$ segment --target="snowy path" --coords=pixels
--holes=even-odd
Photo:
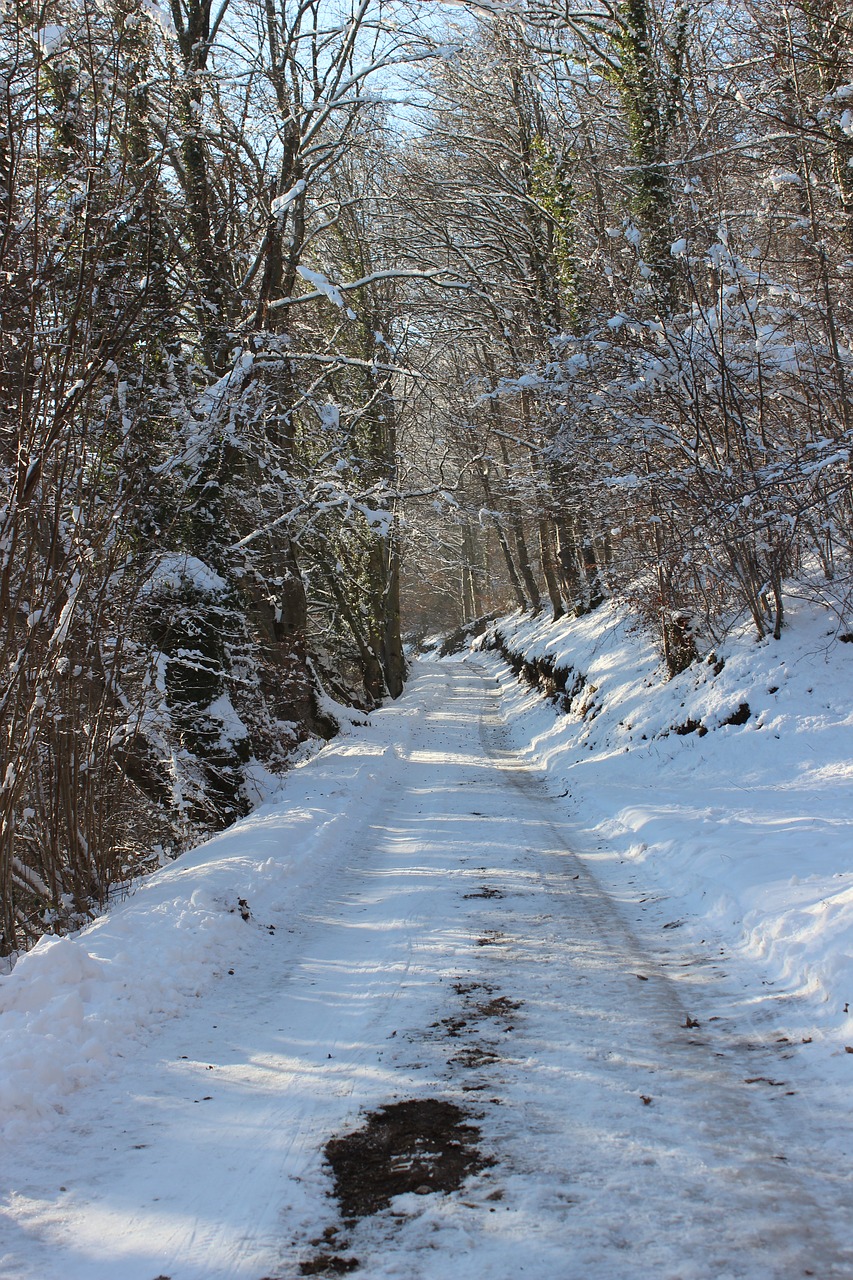
[[[567,845],[559,804],[504,746],[498,694],[485,669],[468,663],[423,664],[403,700],[299,771],[302,783],[333,794],[346,817],[314,832],[316,880],[266,916],[254,901],[233,964],[130,1053],[119,1074],[67,1097],[63,1115],[41,1139],[6,1148],[1,1160],[5,1221],[0,1228],[0,1272],[5,1280],[291,1280],[324,1249],[360,1262],[359,1275],[407,1280],[517,1280],[706,1280],[835,1277],[853,1274],[853,1254],[842,1254],[843,1191],[801,1139],[813,1121],[803,1094],[772,1085],[765,1057],[717,1042],[704,1020],[714,1006],[713,973],[655,959]],[[346,1231],[340,1224],[322,1151],[329,1137],[359,1126],[362,1112],[402,1098],[452,1099],[473,1114],[492,1164],[451,1195],[407,1195]]]

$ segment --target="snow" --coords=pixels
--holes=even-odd
[[[778,169],[771,172],[765,180],[765,185],[769,186],[776,194],[786,186],[797,186],[802,185],[802,179],[798,173],[792,171],[778,170]]]
[[[316,772],[297,803],[299,767],[290,778],[288,807],[266,804],[241,823],[139,884],[130,899],[75,938],[45,939],[21,958],[0,986],[0,1135],[5,1141],[43,1131],[56,1116],[68,1094],[103,1075],[104,1064],[114,1067],[163,1020],[184,1013],[187,1003],[222,976],[244,931],[237,899],[256,901],[262,895],[271,914],[281,913],[282,900],[295,901],[318,849],[334,824],[343,820],[344,791],[326,803],[309,793],[324,784]],[[349,752],[342,745],[338,754],[346,760]]]
[[[528,660],[546,655],[583,676],[591,692],[587,717],[559,716],[528,693],[513,692],[516,739],[525,756],[570,789],[583,824],[576,838],[588,844],[607,843],[611,858],[642,871],[662,898],[661,917],[684,919],[683,931],[700,945],[726,945],[751,963],[762,964],[777,990],[805,997],[802,1028],[816,1029],[845,1072],[844,1047],[853,1041],[853,951],[853,708],[838,692],[852,685],[853,647],[836,641],[837,622],[830,611],[790,600],[787,627],[780,641],[757,642],[750,627],[731,636],[712,657],[665,683],[651,640],[632,630],[628,614],[610,605],[579,621],[556,624],[511,618],[499,628]],[[745,703],[750,719],[741,727],[723,723]],[[676,730],[691,723],[708,730],[679,734]]]
[[[317,291],[323,294],[338,307],[343,309],[345,305],[344,299],[338,287],[331,282],[323,273],[300,266],[297,269],[300,276],[308,283],[314,286]]]
[[[44,940],[0,980],[0,1101],[4,1170],[0,1203],[0,1272],[6,1280],[289,1280],[314,1259],[323,1234],[371,1280],[542,1280],[783,1280],[812,1272],[825,1280],[850,1274],[849,1075],[850,791],[848,644],[829,645],[829,616],[791,605],[791,631],[776,645],[734,635],[708,663],[664,684],[652,646],[614,607],[557,627],[516,615],[500,625],[530,655],[552,653],[584,675],[576,714],[561,715],[491,652],[418,662],[405,694],[292,770],[268,804],[150,878],[77,937]],[[358,1127],[365,1110],[402,1098],[448,1098],[471,1112],[490,1164],[451,1194],[399,1195],[388,1210],[346,1229],[337,1216],[322,1148],[331,1136]],[[670,731],[691,716],[709,727],[704,737]],[[752,714],[742,726],[721,723],[745,700]]]
[[[284,214],[289,207],[306,189],[306,184],[305,180],[300,179],[293,187],[286,192],[278,196],[272,201],[271,210],[274,216],[280,216]]]
[[[146,583],[146,591],[166,588],[177,591],[189,585],[203,595],[216,595],[226,590],[227,585],[220,575],[197,557],[188,553],[170,552],[159,556]]]
[[[164,35],[171,38],[176,36],[176,31],[173,19],[165,4],[161,6],[158,0],[143,0],[142,9],[153,23],[161,29]]]
[[[226,750],[232,749],[233,745],[247,739],[249,735],[249,731],[239,716],[228,694],[223,693],[211,702],[206,709],[205,713],[208,718],[218,721],[221,726],[220,747]]]
[[[298,265],[297,270],[299,274],[307,283],[312,284],[318,293],[324,295],[336,306],[345,312],[346,316],[351,320],[355,320],[357,316],[353,308],[347,307],[340,287],[332,283],[323,273],[306,268]],[[351,288],[355,285],[349,285],[345,287]],[[362,284],[367,281],[356,282]]]
[[[68,32],[66,27],[56,24],[48,24],[36,31],[36,39],[43,54],[47,58],[61,48],[66,41]]]
[[[337,430],[340,425],[340,409],[336,404],[329,402],[318,406],[318,412],[323,428],[327,430]],[[345,464],[344,460],[339,460]]]

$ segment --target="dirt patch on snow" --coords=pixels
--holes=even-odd
[[[498,1019],[508,1018],[511,1013],[521,1008],[521,1003],[504,996],[499,996],[477,1006],[477,1011],[480,1016]]]
[[[449,1059],[450,1064],[459,1065],[468,1069],[475,1069],[491,1065],[502,1060],[500,1055],[492,1050],[478,1045],[466,1047]]]
[[[342,1250],[349,1248],[349,1241],[342,1235],[339,1226],[329,1226],[323,1231],[322,1235],[310,1242],[316,1251],[313,1256],[300,1263],[299,1274],[303,1276],[328,1276],[349,1274],[359,1269],[360,1265],[359,1260],[352,1256],[343,1256]],[[273,1280],[269,1277],[264,1280]]]
[[[419,1099],[390,1104],[370,1114],[362,1128],[352,1133],[331,1139],[325,1146],[325,1155],[334,1175],[334,1192],[344,1219],[351,1220],[374,1214],[387,1207],[394,1196],[409,1193],[449,1192],[458,1188],[466,1178],[492,1163],[479,1152],[480,1131],[460,1107],[448,1101],[437,1099]]]
[[[353,1257],[345,1258],[339,1255],[325,1254],[318,1254],[313,1258],[300,1264],[300,1274],[304,1276],[311,1276],[318,1275],[323,1276],[348,1274],[358,1269],[360,1265],[358,1259]]]

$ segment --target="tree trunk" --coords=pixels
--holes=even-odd
[[[400,563],[399,532],[396,516],[388,537],[388,567],[382,650],[382,659],[388,693],[393,698],[398,697],[403,691],[406,674],[406,665],[401,634]]]
[[[556,621],[566,613],[559,587],[551,544],[551,529],[547,519],[544,515],[540,517],[538,529],[541,563],[553,612],[553,620]]]
[[[559,514],[553,520],[556,543],[556,565],[562,588],[562,593],[569,606],[577,613],[581,611],[584,597],[582,587],[577,546],[577,541],[572,519]]]

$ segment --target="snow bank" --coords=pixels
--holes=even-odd
[[[512,742],[568,793],[578,841],[617,884],[638,871],[659,899],[659,928],[680,929],[696,945],[725,947],[762,971],[761,982],[779,994],[798,994],[838,1054],[853,1042],[853,752],[853,644],[839,642],[831,613],[791,600],[782,640],[757,642],[748,629],[730,636],[714,655],[667,682],[650,639],[633,629],[626,611],[607,604],[586,618],[553,623],[516,614],[496,625],[508,648],[532,664],[542,658],[570,671],[571,710],[562,715],[502,665],[499,673],[509,699],[507,721]]]
[[[293,918],[301,897],[326,874],[331,876],[353,815],[353,796],[368,797],[384,756],[389,750],[378,727],[361,727],[358,743],[343,736],[287,775],[277,799],[141,883],[131,897],[75,937],[46,938],[20,958],[10,974],[0,977],[0,1140],[31,1137],[62,1109],[67,1094],[107,1074],[163,1021],[178,1015],[212,983],[229,979],[228,972],[257,942],[258,931],[267,933]]]

